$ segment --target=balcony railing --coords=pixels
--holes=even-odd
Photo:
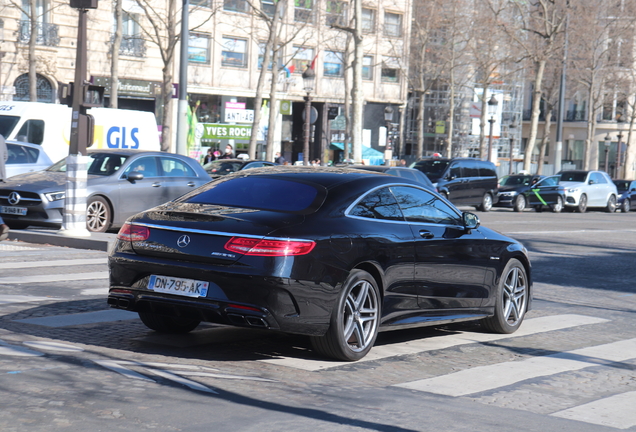
[[[36,44],[48,46],[59,46],[60,38],[58,32],[59,27],[55,24],[41,23],[36,24],[37,35]],[[29,43],[31,32],[31,22],[28,20],[23,20],[19,22],[18,37],[18,41],[24,44]]]
[[[123,36],[122,39],[119,51],[120,55],[124,55],[138,57],[145,57],[146,53],[146,46],[145,41],[141,35],[136,35],[132,36]]]

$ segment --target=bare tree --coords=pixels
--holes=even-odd
[[[122,29],[123,11],[122,6],[123,0],[114,0],[115,31],[112,45],[111,64],[110,93],[110,102],[109,104],[111,108],[118,108],[118,94],[119,72],[119,54],[122,38]]]

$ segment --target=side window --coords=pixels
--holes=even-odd
[[[466,161],[463,167],[463,176],[466,177],[479,177],[479,167],[477,161],[468,160],[470,161]]]
[[[188,165],[182,161],[177,159],[165,157],[161,157],[160,162],[163,172],[163,176],[180,177],[196,177],[194,170]]]
[[[134,160],[125,171],[125,175],[132,171],[136,171],[144,175],[144,177],[157,177],[157,166],[155,157],[144,157]]]
[[[479,176],[482,177],[495,177],[497,176],[496,171],[492,166],[490,163],[489,163],[481,161],[477,162],[479,169]]]
[[[13,164],[36,163],[38,156],[38,151],[30,148],[19,145],[13,144],[7,144],[8,155],[7,164]]]
[[[27,120],[23,125],[17,135],[18,140],[27,142],[35,144],[42,144],[43,139],[44,127],[44,120],[31,120]]]
[[[636,190],[636,181],[632,182],[629,190],[631,191]]]
[[[410,222],[431,223],[439,224],[456,225],[460,224],[459,217],[456,211],[446,203],[431,193],[427,191],[413,187],[397,186],[391,188],[406,220]]]
[[[593,182],[593,184],[599,184],[606,183],[606,181],[603,176],[599,173],[591,173],[590,178]]]
[[[368,194],[353,207],[348,215],[374,219],[384,220],[405,221],[395,198],[388,188],[383,188]]]
[[[462,176],[462,169],[460,165],[459,164],[455,164],[451,166],[449,170],[449,174],[451,179],[456,178],[461,178]]]

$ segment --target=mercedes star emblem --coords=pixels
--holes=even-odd
[[[18,192],[13,191],[15,192],[11,192],[8,199],[9,204],[13,205],[17,205],[20,201],[21,197]]]
[[[181,248],[187,247],[190,242],[190,237],[187,235],[181,235],[177,241],[177,245]]]

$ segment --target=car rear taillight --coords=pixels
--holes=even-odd
[[[150,235],[150,231],[147,227],[135,225],[129,223],[125,223],[118,232],[117,239],[125,241],[143,241],[148,239]]]
[[[311,241],[274,240],[268,239],[260,239],[237,237],[233,237],[225,244],[225,249],[234,252],[246,255],[255,256],[295,256],[308,254],[315,246],[315,242]]]

